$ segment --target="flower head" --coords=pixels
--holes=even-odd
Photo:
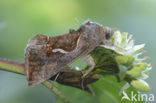
[[[134,39],[132,39],[132,35],[129,35],[128,37],[128,33],[122,33],[119,31],[115,31],[113,36],[110,40],[110,41],[113,45],[112,46],[108,45],[100,45],[103,47],[112,50],[116,53],[116,59],[119,65],[122,65],[120,66],[119,66],[121,71],[122,67],[127,68],[127,72],[126,70],[124,79],[128,81],[130,85],[138,90],[142,91],[146,88],[145,92],[146,91],[148,91],[150,87],[149,88],[148,84],[143,80],[146,79],[150,76],[148,76],[148,71],[152,69],[152,65],[145,62],[143,61],[149,58],[148,57],[140,58],[139,56],[143,54],[143,49],[145,45],[146,44],[135,45],[134,43]]]

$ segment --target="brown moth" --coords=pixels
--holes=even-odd
[[[101,44],[107,44],[107,40],[113,35],[113,30],[107,27],[103,27],[102,25],[92,22],[88,21],[84,23],[83,23],[78,30],[70,30],[68,34],[62,35],[63,36],[50,37],[43,35],[37,35],[30,40],[26,48],[25,59],[25,68],[28,84],[30,86],[34,86],[50,78],[65,68],[75,60],[80,57],[88,55],[94,48]]]

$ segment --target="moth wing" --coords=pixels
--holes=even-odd
[[[29,42],[26,49],[25,58],[25,68],[28,84],[29,86],[33,86],[41,83],[46,80],[50,78],[59,72],[59,71],[67,66],[67,63],[59,59],[61,58],[67,55],[65,54],[68,53],[68,54],[74,50],[77,46],[78,45],[77,43],[80,37],[81,36],[77,33],[71,33],[61,36],[53,37],[49,37],[42,35],[38,35],[32,38]],[[69,56],[66,57],[70,57],[70,54]]]

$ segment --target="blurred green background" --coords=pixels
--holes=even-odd
[[[137,44],[146,43],[145,49],[148,52],[144,55],[147,55],[152,58],[148,61],[154,63],[156,58],[156,22],[156,0],[0,0],[0,57],[14,60],[22,62],[24,61],[24,51],[27,43],[30,38],[37,34],[43,34],[51,36],[60,35],[64,34],[68,32],[69,28],[77,29],[81,23],[88,19],[113,28],[117,28],[125,32],[129,32],[130,34],[134,34],[135,40]],[[29,87],[27,86],[25,77],[12,73],[0,71],[0,103],[55,103],[56,99],[54,95],[51,92],[41,85],[34,87]],[[74,98],[74,99],[80,101],[76,103],[91,103],[92,99],[88,93],[82,92],[76,89],[68,87],[62,91],[66,92],[67,96],[76,95],[81,95]],[[154,64],[153,69],[150,73],[150,77],[147,81],[152,88],[150,92],[156,96],[156,81],[155,83],[156,73],[155,66]]]

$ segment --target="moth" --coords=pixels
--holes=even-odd
[[[29,87],[30,86],[34,86],[41,83],[57,74],[58,73],[62,70],[69,66],[69,64],[70,64],[78,58],[87,55],[98,46],[101,44],[105,44],[106,46],[108,40],[113,34],[113,30],[107,27],[103,27],[103,26],[97,23],[89,21],[87,21],[82,24],[78,30],[69,30],[69,33],[64,35],[53,37],[51,37],[43,35],[37,35],[31,39],[27,45],[25,53],[25,67],[26,75]]]

